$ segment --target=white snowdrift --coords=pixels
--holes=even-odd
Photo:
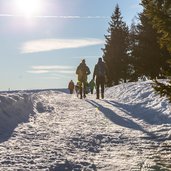
[[[119,102],[120,105],[126,109],[131,112],[136,113],[136,115],[143,117],[149,117],[146,119],[153,119],[154,123],[162,121],[159,119],[161,118],[154,118],[158,113],[158,117],[160,117],[160,114],[164,120],[163,115],[165,115],[170,118],[171,118],[171,106],[168,101],[165,97],[161,97],[156,93],[152,87],[153,82],[151,81],[144,81],[140,82],[137,82],[127,83],[119,85],[109,88],[106,92],[106,98],[109,98],[114,100],[115,101]]]
[[[0,96],[0,134],[3,134],[15,128],[20,122],[24,122],[28,121],[29,117],[30,114],[33,113],[33,108],[32,97],[31,93],[27,93],[21,92],[22,93],[17,92],[19,93],[1,93]]]
[[[34,103],[35,99],[42,93],[45,95],[48,91],[48,95],[53,89],[48,89],[50,90],[28,90],[22,91],[4,92],[0,93],[0,135],[8,133],[8,132],[13,130],[19,123],[29,121],[29,118],[31,114],[35,113],[35,110],[39,112],[43,112],[48,110],[45,106],[42,101],[35,104]],[[60,89],[56,92],[61,93],[67,93],[67,89]]]

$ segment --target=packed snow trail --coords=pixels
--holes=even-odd
[[[78,99],[75,94],[71,95],[54,91],[43,91],[45,92],[35,93],[33,97],[34,115],[31,115],[29,121],[18,125],[9,139],[0,144],[0,170],[5,171],[19,171],[17,170],[28,171],[38,170],[45,171],[82,171],[80,170],[89,171],[140,171],[171,170],[171,141],[169,135],[171,128],[171,119],[163,116],[158,115],[157,111],[151,109],[150,111],[157,115],[155,118],[145,117],[141,117],[132,110],[131,105],[130,106],[115,99],[96,100],[95,97],[89,94],[85,100]],[[142,105],[140,110],[148,113],[149,109],[143,108]],[[157,116],[164,120],[157,120]]]

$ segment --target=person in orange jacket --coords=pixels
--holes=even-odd
[[[73,94],[74,88],[74,82],[71,80],[68,85],[68,88],[70,92],[70,94]]]

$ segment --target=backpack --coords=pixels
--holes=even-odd
[[[98,63],[97,66],[96,75],[100,77],[106,76],[105,75],[105,64],[103,63]]]
[[[76,74],[78,74],[78,80],[81,81],[86,81],[87,79],[87,75],[90,73],[87,73],[89,69],[88,68],[86,65],[79,65],[77,69]]]
[[[69,82],[68,88],[72,90],[74,89],[74,83],[73,82]]]

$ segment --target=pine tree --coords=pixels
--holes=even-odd
[[[161,48],[159,43],[158,42],[158,38],[160,34],[158,33],[157,32],[155,28],[153,28],[152,24],[151,24],[149,19],[145,15],[144,16],[145,12],[144,10],[140,15],[139,13],[140,22],[137,26],[136,33],[134,37],[135,39],[134,41],[136,42],[132,50],[133,59],[134,63],[134,68],[136,72],[136,73],[139,77],[144,76],[148,77],[149,79],[153,79],[161,77],[163,77],[163,73],[162,72],[168,68],[168,65],[166,61],[171,57],[169,53],[165,47]]]
[[[138,40],[137,36],[138,36],[137,26],[134,21],[133,21],[130,28],[129,35],[129,52],[130,66],[131,70],[130,68],[130,81],[138,81],[138,79],[140,76],[136,66],[137,66],[136,63],[137,63],[136,58],[136,49],[138,48],[136,48],[138,44]]]
[[[153,25],[153,27],[157,29],[158,33],[162,34],[159,36],[160,44],[162,47],[166,46],[171,55],[171,1],[169,0],[142,0],[142,4],[144,7],[145,8],[147,17],[148,17]],[[171,79],[165,84],[160,82],[156,80],[155,83],[154,87],[156,91],[160,93],[163,96],[167,96],[171,102]],[[167,75],[171,75],[171,68],[170,71],[167,71]],[[170,69],[171,67],[171,58],[169,61],[170,65]]]
[[[116,84],[114,85],[119,84],[120,80],[126,82],[128,73],[128,51],[129,43],[128,38],[129,32],[125,22],[122,21],[122,18],[119,6],[117,4],[114,11],[114,12],[111,17],[111,21],[109,23],[108,34],[106,35],[105,36],[106,41],[105,46],[102,50],[103,50],[103,58],[106,63],[108,70],[108,84],[111,85]]]
[[[157,30],[160,34],[161,33],[160,39],[160,43],[163,47],[165,45],[171,53],[171,1],[169,0],[142,0],[142,4],[146,10],[146,13],[149,18],[151,21],[153,25]]]

